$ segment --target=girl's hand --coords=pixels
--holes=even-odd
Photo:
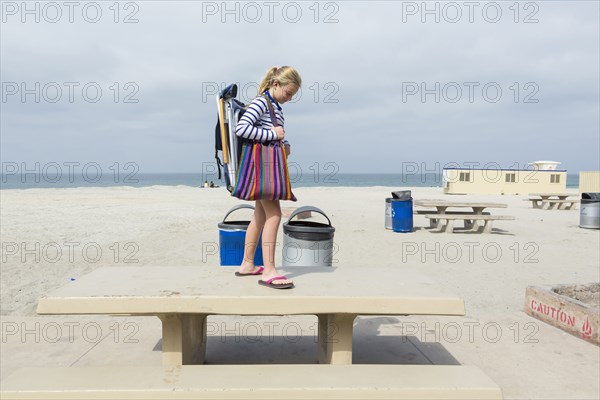
[[[279,126],[275,127],[270,128],[276,133],[278,141],[284,139],[285,135],[285,131],[283,127]]]
[[[285,144],[284,147],[284,149],[286,153],[286,157],[290,157],[289,156],[291,153],[291,146],[289,144]]]

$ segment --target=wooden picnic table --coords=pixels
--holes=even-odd
[[[318,359],[321,364],[352,364],[352,323],[357,315],[465,315],[464,301],[455,295],[443,294],[443,288],[411,269],[397,267],[298,267],[279,271],[295,281],[296,287],[292,289],[271,289],[257,284],[259,277],[236,277],[232,268],[199,266],[195,267],[101,267],[41,298],[37,310],[38,314],[98,314],[156,316],[162,321],[163,365],[197,364],[204,361],[206,338],[206,318],[210,315],[316,315],[318,319]]]

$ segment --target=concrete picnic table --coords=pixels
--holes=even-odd
[[[547,200],[553,197],[557,197],[560,200],[564,200],[568,198],[569,197],[576,196],[576,194],[562,193],[531,193],[528,195],[533,196],[537,196],[541,197],[542,200]]]
[[[474,215],[482,215],[484,209],[489,208],[507,208],[507,204],[503,203],[481,202],[451,202],[443,200],[415,200],[414,205],[420,207],[432,208],[436,208],[438,214],[444,214],[448,208],[454,207],[459,208],[471,208]]]
[[[444,315],[463,316],[465,312],[463,300],[455,295],[445,294],[442,287],[415,271],[398,265],[389,267],[299,267],[283,269],[279,271],[295,281],[296,287],[292,289],[271,289],[258,284],[259,277],[234,277],[235,268],[211,266],[173,267],[102,267],[40,298],[37,310],[38,314],[96,314],[157,316],[162,322],[163,365],[202,364],[204,360],[206,341],[206,318],[210,315],[279,315],[316,315],[318,319],[318,361],[324,364],[352,364],[353,320],[360,315]]]
[[[564,193],[530,193],[529,196],[537,196],[540,198],[530,198],[527,200],[531,201],[534,208],[550,209],[554,209],[556,206],[556,209],[571,209],[576,202],[577,204],[577,200],[571,200],[573,201],[566,200],[570,197],[578,196],[576,194]]]
[[[507,208],[507,204],[503,203],[483,202],[451,202],[443,200],[436,200],[438,199],[431,200],[424,199],[420,200],[415,200],[414,205],[417,207],[432,208],[436,208],[437,212],[435,214],[441,215],[446,214],[448,208],[471,208],[472,212],[459,212],[462,214],[471,214],[479,216],[483,215],[486,208]],[[479,227],[476,219],[470,220],[464,219],[465,228],[476,229]],[[430,222],[432,227],[439,225],[437,219],[431,217]],[[433,214],[432,212],[424,211],[417,211],[417,214]]]
[[[355,317],[361,315],[465,315],[464,301],[456,295],[444,294],[444,288],[403,264],[390,266],[340,267],[294,267],[279,270],[297,283],[294,289],[277,290],[258,285],[259,276],[235,277],[233,268],[213,266],[171,267],[101,267],[39,299],[38,314],[96,314],[156,316],[162,321],[163,365],[123,365],[20,369],[2,381],[1,397],[8,400],[25,399],[120,399],[124,398],[155,399],[323,399],[472,399],[502,399],[502,390],[475,365],[428,365],[352,364],[352,330]],[[318,316],[318,364],[188,365],[203,363],[206,343],[206,319],[212,315],[307,315]]]

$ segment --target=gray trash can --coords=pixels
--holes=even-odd
[[[580,212],[580,228],[600,229],[600,193],[593,192],[591,193],[582,193],[581,197]]]
[[[333,240],[335,228],[331,224],[331,222],[328,217],[323,211],[316,207],[310,206],[305,206],[297,209],[291,214],[287,222],[283,223],[283,228],[284,238],[282,252],[283,253],[282,262],[283,267],[294,266],[331,266],[333,257]],[[310,211],[318,213],[324,216],[327,220],[328,224],[311,221],[291,221],[295,216],[305,211]]]
[[[385,211],[385,229],[393,230],[392,229],[392,211],[391,204],[393,199],[391,198],[386,198]]]
[[[412,200],[411,191],[412,190],[404,190],[402,191],[398,191],[392,192],[393,199],[397,200],[404,201]]]

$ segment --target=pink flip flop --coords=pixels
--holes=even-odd
[[[264,267],[259,267],[259,269],[257,271],[249,273],[241,273],[238,271],[235,272],[235,276],[241,277],[248,276],[254,276],[262,274],[262,272],[264,269]]]
[[[284,289],[293,288],[294,284],[292,283],[280,284],[273,284],[272,282],[276,280],[285,280],[288,278],[284,276],[277,276],[275,277],[270,279],[266,281],[260,280],[257,282],[261,285],[272,288],[277,289]]]

